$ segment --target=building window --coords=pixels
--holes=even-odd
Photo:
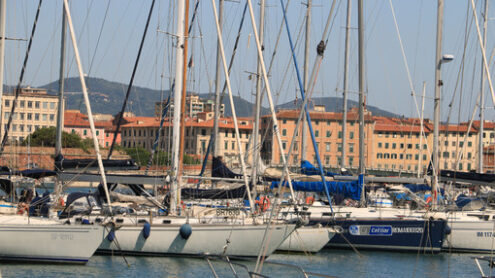
[[[354,152],[354,144],[349,144],[349,152],[352,153]]]
[[[424,153],[423,157],[423,161],[426,161],[427,157]]]
[[[341,152],[342,150],[342,143],[338,143],[338,151]]]
[[[338,134],[338,138],[341,139],[342,137],[342,131],[339,131]]]
[[[403,160],[402,159],[404,158],[404,154],[399,154],[399,159]]]
[[[396,143],[392,143],[392,149],[396,149]]]
[[[351,139],[354,139],[354,132],[351,131],[349,135],[350,140]]]
[[[50,102],[50,109],[55,109],[55,102]]]
[[[392,153],[391,156],[392,159],[397,159],[397,154],[396,153]]]
[[[404,143],[401,143],[400,146],[401,149],[404,149]]]
[[[315,132],[315,137],[319,137],[319,132],[317,129]]]
[[[415,160],[419,160],[419,154],[415,154]]]
[[[468,141],[468,147],[472,147],[472,142],[470,141]]]
[[[445,151],[445,153],[444,151],[442,157],[445,158],[449,158],[449,152]]]
[[[467,170],[470,171],[471,169],[471,163],[468,163],[467,166]]]
[[[325,158],[325,164],[328,165],[330,164],[330,156],[326,155]]]
[[[326,151],[330,151],[330,144],[328,141],[326,144]]]
[[[228,150],[228,142],[225,142],[224,145],[224,149],[227,150]]]
[[[349,165],[352,166],[353,166],[353,163],[354,157],[350,156],[348,157]]]
[[[472,155],[471,152],[468,152],[467,155],[468,157],[466,158],[471,159]]]
[[[231,146],[233,151],[234,149],[235,151],[235,142],[232,142]]]
[[[47,121],[47,114],[42,114],[42,119],[43,121]]]
[[[48,102],[43,102],[43,109],[48,109]]]
[[[40,114],[39,113],[35,113],[35,121],[39,121],[40,117],[39,118]]]
[[[416,144],[415,146],[417,150],[418,149],[419,151],[420,145],[420,144]]]
[[[380,141],[378,144],[378,148],[382,148],[382,143]]]
[[[27,116],[27,120],[32,120],[32,113],[28,113]]]
[[[389,143],[385,143],[385,148],[388,149],[389,147]]]
[[[35,108],[38,108],[39,110],[40,106],[40,101],[35,101]]]
[[[382,157],[382,153],[377,153],[377,159],[383,158]]]
[[[412,144],[407,144],[407,148],[410,149],[412,149]]]
[[[286,150],[286,142],[284,141],[283,140],[282,145],[283,150]]]
[[[5,100],[5,107],[9,107],[10,105],[10,100]]]
[[[448,141],[445,141],[444,144],[446,146],[448,146]]]
[[[327,138],[331,137],[331,132],[329,131],[326,132],[326,136]]]
[[[24,120],[25,113],[19,113],[20,117],[20,120]]]
[[[287,136],[287,131],[288,130],[284,129],[282,131],[282,136]]]
[[[25,102],[26,101],[22,100],[20,102],[20,107],[23,108],[24,108],[25,104]]]
[[[85,135],[87,135],[87,130],[85,128],[83,131],[83,135],[87,136]]]
[[[98,136],[99,135],[99,131],[97,129],[96,131],[96,135]]]
[[[10,114],[10,112],[4,112],[4,118],[7,119],[9,118]]]
[[[283,124],[286,124],[287,122],[286,118],[285,120],[284,118],[282,121]]]
[[[19,125],[20,131],[23,132],[24,132],[24,125]]]

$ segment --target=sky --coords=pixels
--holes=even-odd
[[[364,7],[366,97],[367,103],[406,117],[418,117],[421,110],[421,98],[424,81],[426,90],[424,118],[433,118],[434,75],[437,19],[437,2],[429,0],[365,0]],[[84,1],[71,1],[71,12],[85,73],[89,76],[125,83],[129,81],[152,0],[88,0]],[[444,16],[443,53],[456,56],[453,62],[442,65],[442,121],[469,121],[480,90],[481,53],[470,0],[445,2]],[[176,1],[157,0],[150,24],[134,85],[155,89],[168,89],[175,70],[174,49],[176,22],[175,16]],[[23,86],[39,86],[58,80],[62,0],[43,1]],[[198,93],[214,92],[216,56],[216,32],[211,0],[200,0],[196,19],[190,37],[189,52],[194,64],[188,75],[188,90]],[[343,87],[345,26],[347,1],[337,0],[327,46],[312,97],[342,96]],[[256,47],[248,9],[241,33],[240,42],[231,76],[233,94],[254,102],[255,84],[252,73],[256,71]],[[284,26],[269,79],[276,103],[284,103],[300,97],[294,65],[292,61],[287,33]],[[7,0],[7,22],[6,33],[9,38],[28,39],[38,4],[35,0]],[[297,62],[302,75],[304,61],[304,19],[307,7],[303,2],[291,0],[287,13],[291,35],[296,45]],[[324,28],[333,0],[312,0],[309,70],[313,69],[316,53],[316,46],[322,37]],[[270,64],[283,14],[279,0],[266,0],[265,42],[264,58],[266,65]],[[227,59],[230,60],[245,1],[225,1],[223,33]],[[27,42],[10,40],[6,43],[5,84],[17,85]],[[349,99],[358,100],[357,1],[353,0],[349,73]],[[415,94],[413,96],[392,13],[393,5]],[[490,60],[494,46],[495,27],[492,20],[488,20],[487,56]],[[77,76],[72,46],[69,42],[66,61],[68,70],[66,76]],[[486,82],[486,120],[494,120],[493,102]],[[482,20],[480,11],[484,1],[475,0],[478,19]],[[495,18],[495,5],[489,5],[488,17]],[[259,1],[253,1],[255,16],[258,22]],[[197,0],[190,0],[191,15]]]

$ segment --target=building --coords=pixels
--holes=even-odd
[[[468,133],[468,125],[461,124],[440,125],[439,144],[439,167],[443,169],[465,171],[475,170],[477,168],[478,146],[478,131],[473,125]],[[464,145],[464,139],[467,133],[466,145]]]
[[[160,119],[156,117],[134,117],[130,118],[124,118],[124,122],[121,128],[122,142],[122,147],[142,147],[148,150],[151,150],[160,125]],[[184,153],[201,158],[206,154],[213,127],[213,112],[198,113],[198,117],[192,118],[187,118],[185,122],[185,140],[181,140],[184,144]],[[223,157],[223,161],[230,165],[239,165],[238,155],[239,151],[239,147],[236,142],[234,124],[232,118],[220,118],[219,123],[220,132],[218,140],[219,144],[219,155]],[[171,118],[167,118],[165,121],[159,137],[159,149],[170,153],[172,142],[172,127]],[[241,146],[245,152],[249,147],[249,139],[252,133],[253,125],[252,119],[240,118],[238,123],[240,134]]]
[[[215,104],[213,100],[206,100],[202,99],[197,95],[186,95],[186,115],[195,119],[198,115],[198,113],[205,112],[214,112],[215,108]],[[164,108],[166,103],[166,100],[158,102],[155,103],[155,117],[161,117]],[[171,102],[168,112],[167,117],[173,117],[174,106],[173,99]],[[224,114],[224,106],[222,103],[220,110],[221,118]]]
[[[484,172],[487,173],[495,173],[495,163],[494,165],[495,157],[495,145],[492,145],[484,147],[483,158],[483,162]]]
[[[27,88],[22,88],[18,98],[9,133],[9,139],[15,141],[22,141],[31,133],[41,128],[51,127],[55,127],[57,123],[58,97],[54,95],[49,95],[45,89],[41,89],[26,87]],[[2,95],[2,110],[0,130],[1,136],[3,138],[11,111],[15,97],[14,92]]]
[[[90,126],[87,115],[83,114],[78,110],[68,110],[64,112],[64,131],[68,133],[74,133],[79,135],[82,139],[88,138],[92,138]],[[108,124],[108,120],[103,122],[94,122],[99,145],[101,146],[105,146],[105,139],[106,137],[105,128]]]
[[[375,116],[374,119],[375,123],[373,133],[373,161],[369,167],[379,169],[398,171],[412,171],[417,172],[419,168],[423,174],[429,166],[431,149],[427,148],[431,145],[432,136],[430,136],[432,125],[428,120],[424,120],[423,131],[424,135],[422,139],[421,124],[419,119],[381,117]]]
[[[318,111],[311,111],[310,114],[318,151],[323,165],[328,166],[340,167],[342,148],[345,147],[347,156],[345,167],[350,167],[357,168],[359,159],[359,137],[358,112],[355,108],[350,110],[347,115],[346,132],[346,146],[342,146],[342,123],[343,113],[329,112],[325,112],[321,106],[318,106]],[[276,113],[284,154],[287,155],[290,146],[292,138],[296,137],[291,155],[288,161],[290,165],[297,166],[300,164],[301,156],[301,135],[302,127],[300,126],[298,132],[295,131],[300,112],[300,110],[281,110]],[[261,117],[261,135],[264,140],[261,153],[263,159],[268,163],[277,165],[281,165],[282,159],[276,136],[275,136],[272,122],[270,114]],[[373,119],[370,112],[366,111],[365,116],[365,165],[372,163],[372,149],[368,147],[372,145],[373,123]],[[307,144],[306,155],[306,159],[312,163],[317,163],[310,133],[308,131],[306,140]]]

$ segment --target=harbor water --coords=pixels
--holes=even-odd
[[[296,265],[304,268],[304,270],[338,277],[480,277],[480,274],[472,258],[473,254],[454,254],[442,253],[435,255],[410,253],[376,252],[361,251],[360,255],[350,250],[331,250],[327,249],[315,254],[298,254],[276,253],[269,258],[267,262],[277,262]],[[130,277],[213,277],[213,273],[206,260],[174,257],[126,257],[116,256],[93,256],[85,266],[63,265],[25,264],[0,264],[1,277]],[[303,277],[301,273],[295,268],[264,263],[263,268],[263,274],[272,277]],[[234,277],[227,263],[211,260],[212,265],[219,277]],[[255,266],[255,261],[234,261],[252,270]],[[248,277],[247,272],[240,266],[235,267],[239,277]]]

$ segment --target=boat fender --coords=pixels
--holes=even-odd
[[[150,236],[151,230],[151,228],[150,223],[146,222],[143,226],[142,233],[144,238],[146,239]]]
[[[446,235],[450,235],[452,231],[451,227],[448,225],[446,225],[445,228],[445,233]]]
[[[90,223],[88,219],[83,219],[81,222],[82,225],[89,225]]]
[[[115,233],[114,229],[111,229],[107,236],[108,237],[106,237],[109,242],[113,242],[115,238]]]
[[[189,223],[184,223],[180,228],[179,232],[182,238],[186,240],[189,238],[192,233],[192,228]]]

